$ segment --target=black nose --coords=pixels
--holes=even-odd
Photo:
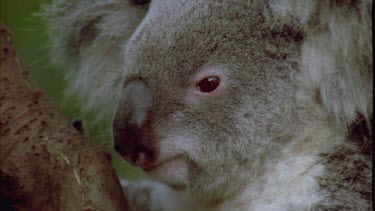
[[[152,150],[149,149],[149,146],[145,145],[141,139],[141,131],[135,124],[130,124],[124,128],[120,127],[114,126],[113,135],[114,133],[114,147],[119,154],[128,162],[133,165],[144,165],[152,156]]]
[[[119,102],[113,123],[113,130],[114,146],[116,150],[125,160],[134,165],[143,165],[153,157],[153,153],[151,149],[150,142],[146,140],[146,136],[144,130],[144,125],[147,119],[147,114],[150,109],[152,101],[151,92],[147,85],[141,82],[131,82],[124,90]]]

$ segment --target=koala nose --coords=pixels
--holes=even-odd
[[[147,85],[141,82],[131,82],[124,90],[120,98],[118,106],[113,123],[113,130],[114,146],[117,152],[127,161],[133,165],[144,165],[152,158],[153,154],[150,146],[150,143],[146,144],[142,129],[147,119],[147,113],[149,112],[152,102],[152,98],[151,91]]]

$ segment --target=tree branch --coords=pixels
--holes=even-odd
[[[2,197],[6,197],[9,201],[5,203],[4,198],[0,205],[0,209],[7,207],[16,210],[26,209],[32,210],[126,210],[125,196],[121,188],[117,177],[110,163],[111,158],[102,148],[90,142],[76,131],[54,105],[31,81],[27,71],[18,57],[11,43],[9,30],[0,25],[0,89],[0,176],[0,192]]]

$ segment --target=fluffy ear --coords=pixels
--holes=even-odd
[[[372,118],[373,89],[372,36],[372,0],[336,1],[293,0],[281,1],[273,0],[270,5],[273,15],[283,23],[303,31],[305,37],[302,46],[299,79],[301,88],[305,98],[315,99],[315,103],[321,103],[323,108],[339,120],[351,124],[359,115],[364,116],[368,120]]]
[[[43,15],[48,21],[54,48],[55,57],[55,63],[62,65],[67,69],[67,77],[70,87],[68,90],[68,96],[75,95],[74,99],[81,101],[82,107],[86,109],[99,109],[99,116],[109,116],[113,110],[110,106],[115,107],[117,103],[117,95],[121,86],[121,78],[123,70],[123,64],[122,49],[135,29],[146,14],[148,5],[136,5],[130,1],[112,0],[99,1],[95,0],[76,0],[72,1],[64,0],[56,0],[51,4],[46,7]]]

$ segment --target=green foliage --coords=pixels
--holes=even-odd
[[[14,34],[12,41],[15,45],[18,53],[23,60],[33,79],[38,85],[58,106],[66,117],[73,121],[75,119],[83,115],[78,106],[71,101],[64,98],[64,89],[67,85],[64,79],[63,69],[70,67],[56,67],[51,62],[50,41],[46,30],[46,26],[41,17],[35,14],[41,11],[42,5],[51,1],[49,0],[0,0],[0,22],[6,25]],[[85,115],[86,125],[90,139],[104,146],[108,153],[110,153],[113,159],[112,163],[117,172],[120,177],[132,180],[137,180],[142,177],[140,171],[133,168],[124,162],[121,158],[113,149],[112,145],[110,124],[97,125],[93,126],[87,123],[94,119],[93,114]]]

